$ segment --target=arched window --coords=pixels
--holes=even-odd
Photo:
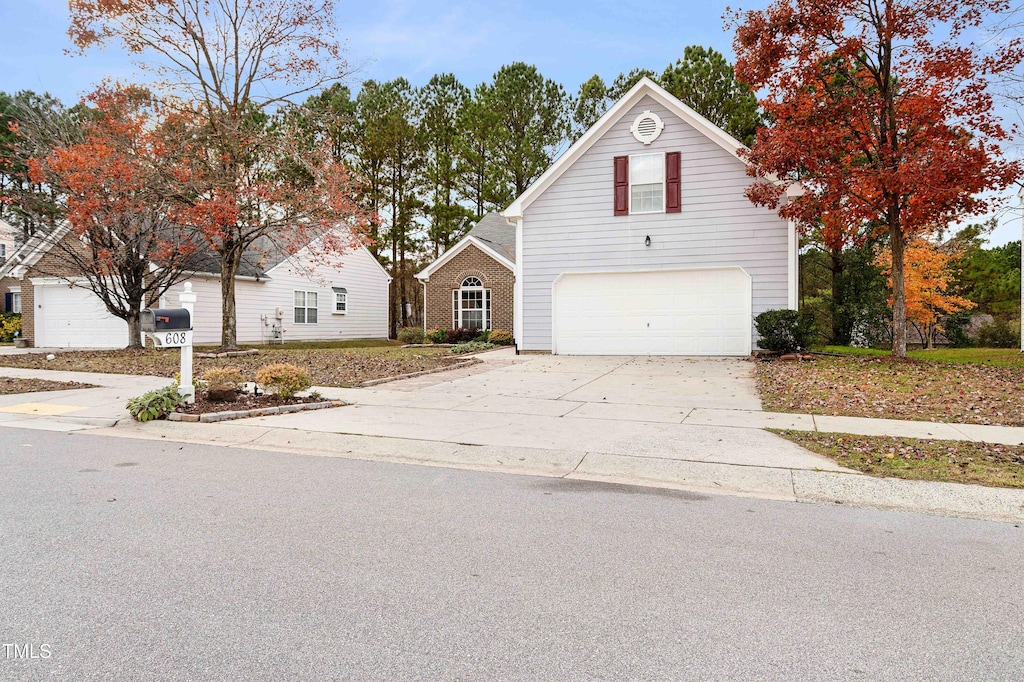
[[[463,280],[460,288],[452,290],[453,297],[452,314],[453,328],[461,328],[477,330],[491,329],[491,294],[490,289],[484,288],[481,279],[475,276],[468,276]]]

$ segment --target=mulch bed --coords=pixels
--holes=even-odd
[[[257,397],[249,393],[239,393],[236,399],[230,402],[211,401],[201,394],[196,396],[196,400],[193,404],[180,406],[176,411],[187,414],[202,414],[248,410],[286,405],[296,405],[323,402],[323,397],[295,397],[284,399],[275,394],[262,394]]]
[[[830,458],[842,466],[876,476],[906,479],[950,482],[1012,488],[1024,488],[1024,447],[963,441],[927,440],[908,438],[867,436],[797,431],[773,431],[783,437],[807,449]]]
[[[816,356],[812,362],[762,361],[757,363],[759,388],[764,409],[770,411],[961,423],[1024,426],[1024,367],[911,360],[895,362],[885,357],[836,357]]]
[[[94,385],[84,383],[55,381],[39,379],[23,378],[0,377],[0,395],[79,389],[95,388]]]

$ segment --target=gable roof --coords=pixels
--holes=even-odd
[[[23,244],[0,268],[0,278],[10,276],[20,280],[23,276],[26,270],[38,263],[41,258],[69,232],[70,224],[65,221],[49,232],[36,234]]]
[[[738,153],[745,148],[743,144],[648,78],[644,77],[639,81],[620,99],[531,185],[504,210],[502,215],[509,219],[522,218],[525,209],[623,117],[635,105],[645,96],[650,97],[736,158],[746,163]]]
[[[496,250],[503,253],[508,259],[514,262],[516,258],[516,238],[515,227],[509,223],[499,212],[491,212],[482,217],[468,234],[486,242]]]
[[[514,272],[516,255],[515,244],[516,240],[515,227],[511,225],[496,211],[484,216],[470,231],[466,236],[446,251],[421,272],[415,275],[416,279],[425,280],[429,279],[430,275],[471,244],[476,246],[498,262]]]

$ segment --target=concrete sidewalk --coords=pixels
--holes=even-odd
[[[0,368],[0,375],[88,382],[101,388],[0,397],[0,425],[68,431],[94,429],[89,433],[276,450],[322,456],[338,456],[698,490],[786,500],[843,503],[1005,521],[1024,521],[1024,491],[874,478],[850,471],[762,429],[775,428],[1024,444],[1024,428],[769,413],[741,407],[751,403],[745,377],[734,377],[735,365],[667,363],[651,369],[619,359],[599,359],[568,363],[555,359],[535,361],[495,352],[473,367],[361,389],[319,388],[323,395],[352,403],[347,407],[214,424],[156,423],[138,424],[129,420],[123,404],[131,397],[168,384],[168,378]],[[667,389],[654,395],[656,404],[644,404],[639,385],[665,380]],[[683,405],[691,399],[703,406]]]
[[[840,504],[1014,523],[1024,522],[1024,491],[957,484],[877,478],[842,469],[826,459],[827,469],[810,465],[778,467],[665,457],[512,446],[482,445],[277,428],[241,422],[208,424],[160,422],[141,424],[123,421],[118,427],[89,430],[88,434],[276,451],[317,456],[349,458],[628,484],[809,503]],[[338,412],[351,408],[337,408],[325,412]]]
[[[169,378],[157,377],[0,367],[0,376],[41,379],[92,384],[93,388],[0,395],[0,426],[58,431],[72,431],[113,425],[130,417],[125,405],[130,398],[172,383]]]

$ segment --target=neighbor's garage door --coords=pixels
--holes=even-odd
[[[553,304],[554,352],[560,354],[599,355],[748,355],[751,350],[751,283],[749,275],[739,268],[581,274],[565,274],[555,283]]]
[[[40,347],[119,348],[126,346],[128,338],[127,323],[110,315],[101,301],[91,290],[58,284],[54,285],[39,285],[35,287],[35,323],[36,333],[35,346]]]

